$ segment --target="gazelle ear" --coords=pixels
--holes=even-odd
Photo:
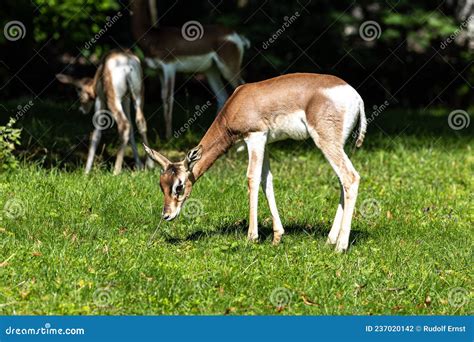
[[[171,162],[164,156],[158,152],[148,147],[147,145],[143,144],[144,147],[147,154],[156,162],[162,167],[165,171]]]
[[[63,74],[56,74],[56,78],[57,78],[59,82],[66,84],[71,84],[77,86],[77,80],[71,76]]]
[[[185,165],[188,171],[191,172],[195,164],[201,159],[202,153],[202,146],[200,145],[192,149],[187,153],[185,161]]]

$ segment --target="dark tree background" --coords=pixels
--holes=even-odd
[[[472,87],[474,83],[474,22],[472,18],[474,7],[471,0],[445,1],[415,0],[358,1],[302,0],[293,1],[279,0],[266,1],[246,0],[209,0],[191,1],[158,0],[159,25],[180,26],[191,19],[206,24],[219,23],[233,28],[247,37],[253,45],[245,54],[243,75],[247,82],[261,80],[281,74],[299,71],[336,74],[352,84],[362,95],[367,104],[376,105],[388,101],[395,106],[422,108],[441,106],[472,106]],[[128,0],[2,0],[0,7],[2,29],[13,20],[21,21],[25,28],[24,38],[13,41],[8,40],[4,31],[0,36],[0,99],[4,100],[22,96],[38,99],[57,96],[58,87],[53,74],[62,70],[83,74],[91,73],[102,54],[112,48],[131,47],[137,51],[130,30],[130,13]],[[104,27],[104,23],[119,12],[121,16],[90,49],[84,48],[86,43]],[[147,101],[159,102],[157,77],[148,77],[147,82]],[[380,28],[373,39],[363,39],[360,30],[367,21],[375,22]],[[190,92],[202,86],[197,82],[191,83],[184,88]],[[274,34],[278,38],[272,43],[267,43]]]

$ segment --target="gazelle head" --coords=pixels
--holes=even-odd
[[[158,152],[144,145],[147,154],[156,162],[161,165],[162,171],[160,178],[160,187],[164,195],[164,203],[162,215],[165,220],[170,221],[176,218],[179,214],[184,203],[190,195],[194,181],[192,170],[196,162],[200,160],[202,153],[202,147],[200,146],[191,149],[186,155],[184,160],[177,162],[171,162],[164,156]]]
[[[87,114],[91,109],[93,105],[95,97],[95,91],[93,85],[93,79],[88,77],[84,78],[75,78],[71,76],[63,74],[56,74],[56,77],[61,83],[68,84],[75,86],[80,102],[80,106],[79,108],[82,113]]]

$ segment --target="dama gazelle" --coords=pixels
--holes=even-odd
[[[204,73],[217,100],[219,110],[228,98],[221,76],[235,88],[244,82],[241,77],[241,66],[243,58],[244,49],[250,46],[249,40],[234,31],[220,26],[201,26],[198,22],[188,27],[189,37],[182,29],[174,27],[152,27],[156,22],[157,14],[155,0],[132,0],[132,27],[133,35],[145,55],[145,60],[148,66],[159,71],[161,86],[161,91],[166,129],[166,137],[170,138],[172,134],[172,118],[174,95],[175,77],[176,73]]]
[[[190,195],[193,185],[213,164],[222,155],[238,140],[243,139],[248,147],[249,161],[247,172],[250,206],[248,238],[255,241],[258,237],[257,211],[258,199],[258,189],[260,183],[266,197],[273,218],[274,244],[278,244],[284,232],[275,201],[272,177],[266,144],[285,139],[301,140],[311,137],[327,159],[340,180],[341,188],[340,202],[328,240],[328,244],[336,244],[336,251],[345,251],[348,247],[351,222],[358,191],[359,176],[344,150],[344,144],[359,118],[360,130],[356,144],[360,148],[364,138],[367,124],[363,101],[354,88],[335,76],[303,73],[282,76],[260,82],[242,85],[236,89],[216,118],[196,148],[189,151],[183,161],[173,163],[156,151],[144,146],[147,152],[164,170],[160,178],[160,185],[164,195],[164,206],[162,214],[165,220],[172,220],[178,215],[183,204]]]
[[[71,84],[76,87],[81,105],[80,110],[84,113],[88,113],[93,106],[95,112],[93,121],[95,128],[92,134],[85,171],[85,173],[89,173],[92,167],[97,147],[100,141],[103,130],[112,126],[113,120],[116,122],[121,141],[121,145],[117,154],[114,170],[114,174],[120,174],[122,167],[125,149],[130,140],[132,146],[136,167],[141,168],[142,164],[139,157],[135,141],[133,128],[131,124],[130,103],[133,98],[136,112],[135,117],[137,126],[144,143],[148,144],[146,122],[143,112],[143,91],[142,71],[139,58],[130,52],[113,51],[105,56],[99,66],[93,78],[86,78],[76,79],[69,75],[57,74],[56,76],[59,81],[66,84]],[[147,157],[147,166],[152,167],[153,162]]]

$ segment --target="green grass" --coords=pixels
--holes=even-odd
[[[70,152],[59,147],[68,130],[58,130],[55,141],[39,140],[52,149],[36,159],[33,144],[24,132],[25,161],[18,171],[0,175],[0,208],[10,208],[0,213],[0,314],[362,314],[471,314],[473,310],[472,130],[453,131],[447,126],[446,116],[392,111],[383,114],[372,126],[363,148],[353,153],[351,147],[347,149],[356,168],[362,176],[357,208],[353,222],[350,251],[345,254],[338,254],[324,244],[338,203],[338,183],[329,165],[311,143],[280,143],[270,147],[277,202],[287,234],[279,247],[271,246],[271,219],[264,197],[260,196],[259,218],[262,240],[255,244],[246,242],[248,207],[245,173],[246,154],[233,151],[223,158],[195,185],[192,196],[202,215],[192,218],[181,217],[173,223],[162,222],[153,241],[149,241],[160,221],[162,198],[158,185],[159,172],[126,172],[116,177],[112,176],[110,162],[105,162],[89,176],[82,175],[83,154],[65,164],[61,162]],[[24,127],[36,136],[46,125],[39,115],[25,119]],[[199,134],[186,137],[190,148]],[[169,151],[179,146],[173,141],[164,147]],[[107,153],[113,156],[113,144],[108,142]],[[361,210],[362,203],[377,203],[371,207]]]

